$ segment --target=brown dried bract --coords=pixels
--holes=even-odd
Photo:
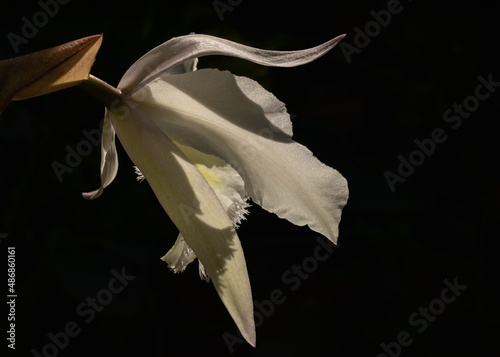
[[[63,44],[52,48],[26,55],[0,61],[0,114],[11,100],[22,100],[46,94],[66,88],[77,85],[88,79],[89,73],[101,44],[103,35],[94,35]]]

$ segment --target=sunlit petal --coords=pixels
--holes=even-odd
[[[195,260],[196,256],[194,252],[185,241],[180,233],[174,245],[161,259],[167,263],[170,269],[175,273],[179,273],[184,271],[188,264]]]
[[[310,62],[325,54],[341,41],[346,35],[338,36],[320,45],[309,49],[292,51],[277,51],[257,49],[227,40],[207,35],[193,34],[174,38],[156,47],[144,55],[129,68],[119,83],[118,88],[125,92],[133,93],[151,81],[170,69],[194,58],[210,55],[223,55],[241,58],[250,61],[267,66],[290,67],[302,65]]]
[[[247,209],[250,205],[248,202],[248,195],[245,190],[243,180],[239,174],[233,167],[223,160],[215,156],[206,154],[187,146],[175,143],[198,169],[213,189],[222,205],[226,211],[236,229],[248,213]]]
[[[336,243],[342,208],[347,203],[348,192],[346,180],[335,170],[323,164],[306,148],[291,139],[292,132],[291,123],[284,104],[253,80],[212,69],[203,69],[181,75],[165,75],[153,81],[132,96],[164,132],[175,140],[201,151],[222,158],[236,169],[245,182],[245,189],[253,200],[264,208],[297,225],[307,225]]]
[[[208,155],[186,146],[175,143],[196,167],[211,186],[236,229],[249,211],[246,209],[250,206],[248,202],[243,180],[236,170],[227,163],[221,159],[212,155]],[[176,273],[184,271],[187,265],[197,257],[181,235],[180,233],[174,245],[162,259],[168,263],[169,267]],[[205,280],[208,280],[208,275],[200,261],[200,277]]]
[[[181,151],[139,108],[134,108],[127,118],[115,117],[112,111],[110,115],[114,127],[124,148],[134,163],[141,171],[154,192],[161,205],[205,267],[221,299],[243,335],[250,344],[255,345],[255,329],[253,315],[253,306],[249,280],[242,248],[232,223],[211,187],[198,170]]]

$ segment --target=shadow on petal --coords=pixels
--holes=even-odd
[[[243,335],[251,344],[255,344],[255,330],[253,314],[253,305],[249,280],[242,248],[232,223],[213,190],[197,169],[167,135],[162,132],[146,113],[135,105],[128,103],[130,107],[130,116],[117,116],[110,110],[110,116],[117,134],[124,148],[136,166],[141,170],[162,206],[205,267],[221,299]]]

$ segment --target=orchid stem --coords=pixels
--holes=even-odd
[[[108,106],[114,101],[121,100],[122,92],[118,89],[112,86],[98,78],[90,74],[88,80],[82,83],[79,87],[91,95],[105,105]]]

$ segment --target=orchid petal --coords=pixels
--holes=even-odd
[[[115,132],[113,126],[107,117],[107,113],[106,111],[103,128],[101,147],[101,185],[99,189],[89,192],[82,193],[83,198],[91,200],[100,197],[105,187],[106,187],[113,181],[116,176],[118,165],[118,161],[115,144]],[[193,58],[169,69],[166,73],[171,74],[181,74],[197,70],[198,58]]]
[[[306,148],[291,139],[292,131],[291,123],[284,104],[254,81],[243,77],[237,77],[226,71],[203,69],[181,75],[165,75],[153,81],[131,97],[168,136],[180,143],[219,157],[229,163],[239,172],[245,183],[245,189],[253,200],[267,210],[298,225],[307,225],[336,243],[342,208],[347,203],[348,192],[346,180],[335,170],[323,164]]]
[[[194,252],[185,241],[181,233],[179,233],[178,237],[174,245],[161,259],[167,263],[169,268],[175,273],[179,273],[184,271],[186,269],[187,265],[194,261],[197,258]],[[199,274],[201,279],[207,282],[210,282],[210,278],[203,265],[200,260],[198,260],[199,266]]]
[[[197,70],[198,58],[195,58],[181,63],[169,69],[166,73],[171,74],[181,74],[189,72],[192,72]]]
[[[173,246],[161,259],[167,263],[169,267],[174,273],[178,273],[182,272],[186,269],[187,265],[193,261],[197,258],[194,252],[185,241],[185,240],[180,233],[177,239]]]
[[[198,170],[181,151],[157,126],[151,119],[132,103],[128,103],[132,109],[128,118],[110,111],[110,118],[124,148],[133,162],[141,171],[164,209],[207,270],[220,297],[242,334],[250,344],[255,345],[255,325],[253,315],[253,306],[249,280],[242,248],[232,223],[214,192]]]
[[[99,197],[102,193],[105,187],[106,187],[113,181],[116,176],[118,168],[118,159],[115,141],[115,131],[108,115],[108,111],[106,109],[105,117],[103,122],[101,142],[101,164],[100,168],[101,182],[100,188],[91,192],[81,193],[85,199],[94,199]]]
[[[283,67],[292,67],[302,65],[310,62],[325,54],[341,41],[346,35],[338,36],[320,45],[309,49],[292,51],[278,51],[257,49],[227,40],[207,35],[193,34],[174,38],[156,47],[144,55],[129,68],[119,83],[118,88],[131,94],[138,90],[151,81],[170,69],[190,59],[210,55],[223,55],[241,58],[261,65]]]
[[[235,228],[237,228],[248,212],[249,203],[247,201],[248,197],[244,188],[244,182],[238,172],[227,163],[221,159],[212,155],[208,155],[186,146],[175,143],[196,167],[211,186],[232,222]],[[173,247],[162,258],[175,273],[183,272],[188,264],[195,260],[196,256],[192,250],[187,244],[180,233]],[[207,280],[207,275],[204,270],[203,266],[200,261],[200,276],[203,280]]]
[[[215,156],[206,154],[187,146],[175,143],[181,150],[197,168],[202,174],[216,194],[223,207],[236,228],[238,228],[241,221],[245,219],[248,212],[247,208],[251,205],[247,202],[248,196],[244,188],[244,181],[236,170],[226,162],[220,158]]]

